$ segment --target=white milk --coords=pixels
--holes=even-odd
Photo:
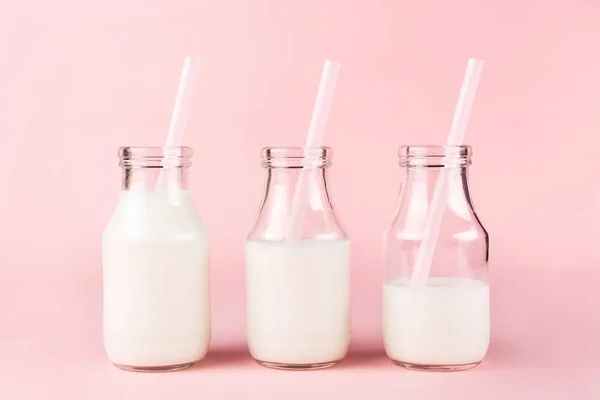
[[[290,244],[275,242],[248,241],[246,247],[247,315],[247,339],[251,355],[258,361],[298,366],[339,361],[345,357],[350,339],[350,241],[328,241],[306,240]]]
[[[103,236],[104,326],[104,345],[109,358],[114,364],[132,367],[149,367],[172,366],[196,362],[205,357],[210,340],[209,249],[207,233],[196,212],[190,192],[185,190],[176,192],[171,198],[176,204],[170,204],[166,192],[122,191],[114,214]]]
[[[410,288],[408,279],[398,280],[384,285],[383,310],[383,336],[386,353],[393,360],[405,363],[423,365],[457,365],[477,363],[483,359],[487,351],[490,337],[489,286],[486,282],[465,278],[429,278],[425,288]]]

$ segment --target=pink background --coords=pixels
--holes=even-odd
[[[600,376],[600,297],[597,290],[600,256],[597,228],[600,224],[600,182],[598,178],[600,3],[595,0],[424,1],[126,0],[82,1],[4,0],[0,2],[0,169],[2,222],[0,232],[0,399],[46,398],[50,395],[81,399],[197,397],[205,394],[288,399],[331,396],[342,398],[487,398],[598,399],[600,386],[591,379]],[[114,207],[121,180],[115,151],[121,145],[160,145],[164,140],[182,62],[185,54],[198,54],[203,60],[194,110],[185,142],[196,150],[191,180],[198,206],[211,231],[213,254],[213,342],[208,359],[200,366],[180,374],[141,375],[119,371],[108,363],[102,350],[100,235]],[[467,140],[474,148],[471,187],[478,211],[491,236],[493,337],[489,356],[479,369],[451,375],[415,373],[393,366],[383,356],[380,336],[381,280],[380,236],[393,214],[400,178],[395,149],[401,144],[440,143],[445,140],[468,56],[486,60]],[[334,198],[353,241],[353,345],[349,359],[335,369],[311,373],[289,373],[264,369],[250,361],[244,342],[243,241],[254,220],[264,182],[258,151],[264,145],[302,144],[323,62],[326,57],[343,63],[325,142],[336,149],[331,177]]]

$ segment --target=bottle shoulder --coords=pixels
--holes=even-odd
[[[108,240],[112,238],[129,239],[165,240],[169,238],[176,240],[199,240],[206,239],[208,235],[207,229],[199,215],[189,193],[181,193],[172,199],[164,194],[150,192],[134,194],[122,192],[112,216],[103,233],[103,240]]]
[[[476,215],[472,214],[469,218],[461,218],[455,215],[449,215],[445,216],[440,227],[440,235],[463,241],[469,241],[488,240],[488,233]],[[396,216],[385,231],[384,236],[384,240],[421,240],[427,228],[427,215],[417,218],[412,218],[404,216]]]

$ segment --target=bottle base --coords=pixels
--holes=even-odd
[[[395,360],[391,360],[396,364],[400,366],[410,370],[432,372],[453,372],[464,371],[472,369],[480,365],[481,361],[473,363],[465,364],[443,365],[427,365],[411,363]]]
[[[328,368],[333,366],[339,363],[339,361],[326,362],[322,363],[300,364],[279,363],[275,362],[268,362],[259,360],[255,360],[258,364],[268,368],[283,370],[297,371],[316,370]]]
[[[195,361],[193,362],[173,365],[159,366],[134,366],[119,364],[113,364],[120,369],[132,372],[156,373],[165,372],[169,372],[181,370],[193,367],[199,362]]]

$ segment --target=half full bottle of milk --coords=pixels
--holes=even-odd
[[[383,339],[386,353],[396,363],[407,368],[419,370],[452,371],[469,369],[478,365],[487,353],[490,337],[490,318],[488,272],[489,238],[474,209],[468,186],[468,171],[472,152],[470,146],[404,146],[399,149],[400,164],[405,170],[396,214],[385,236],[385,269],[383,291]]]
[[[207,231],[196,210],[188,185],[188,171],[191,164],[192,150],[187,147],[124,147],[119,150],[120,165],[122,169],[122,186],[116,208],[102,238],[104,343],[106,352],[111,362],[121,369],[140,371],[166,371],[191,367],[206,356],[210,340],[209,247]]]
[[[335,365],[345,357],[350,342],[350,241],[340,225],[329,194],[327,170],[331,163],[332,151],[326,147],[298,148],[270,148],[262,149],[262,164],[266,171],[266,189],[256,222],[246,241],[247,339],[250,351],[255,360],[267,367],[300,370],[324,368]]]

